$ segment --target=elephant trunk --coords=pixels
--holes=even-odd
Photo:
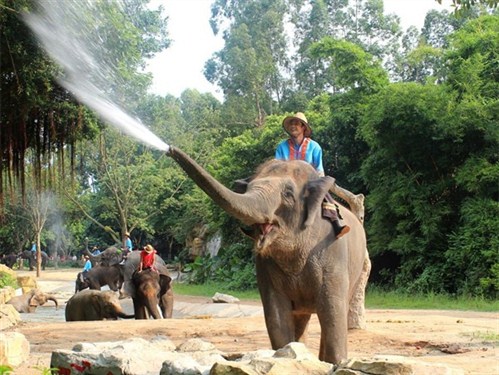
[[[133,314],[127,314],[123,312],[119,311],[118,311],[116,315],[120,318],[125,319],[132,319],[136,316]]]
[[[52,296],[50,296],[46,298],[48,299],[46,300],[50,300],[54,302],[55,303],[56,311],[58,308],[58,302],[56,298]]]
[[[173,158],[179,165],[196,184],[199,187],[221,208],[230,215],[246,224],[262,223],[267,221],[268,216],[261,209],[257,209],[258,205],[256,203],[259,197],[248,194],[240,194],[232,191],[216,180],[198,164],[180,149],[171,146],[167,155]]]

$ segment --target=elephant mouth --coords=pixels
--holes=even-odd
[[[277,234],[277,230],[279,226],[278,223],[274,223],[266,222],[267,223],[254,224],[250,227],[240,227],[241,231],[247,236],[251,238],[255,241],[255,249],[259,252],[267,246],[270,245],[269,244]]]
[[[275,223],[264,223],[262,224],[256,224],[257,234],[255,241],[256,251],[260,251],[266,247],[270,243],[276,232],[277,226]]]

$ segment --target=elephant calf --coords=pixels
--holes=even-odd
[[[120,304],[117,294],[112,291],[85,290],[72,296],[67,302],[65,312],[65,317],[66,321],[83,321],[106,320],[117,320],[118,318],[129,319],[134,318],[134,314],[129,315],[124,313]]]
[[[45,294],[41,290],[37,289],[32,289],[27,293],[20,296],[16,296],[11,298],[7,303],[13,305],[16,310],[20,313],[34,313],[37,307],[45,304],[48,300],[52,300],[55,304],[57,310],[58,306],[58,301],[53,295]]]

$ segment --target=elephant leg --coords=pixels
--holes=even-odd
[[[291,305],[290,301],[274,301],[270,303],[263,303],[265,319],[267,330],[272,347],[275,350],[283,347],[289,343],[295,341],[294,332],[295,334],[295,328],[293,323],[293,319]]]
[[[336,364],[347,358],[347,337],[348,333],[347,329],[348,325],[348,282],[347,277],[341,277],[333,278],[331,286],[335,286],[335,288],[329,288],[329,295],[320,295],[320,302],[317,307],[317,313],[321,328],[321,343],[319,360],[326,362]]]
[[[368,254],[366,250],[366,259],[365,257],[362,273],[355,287],[353,295],[350,301],[349,307],[348,318],[348,329],[364,329],[366,325],[365,316],[365,291],[370,273],[371,267],[371,262]]]
[[[311,316],[311,314],[295,314],[294,316],[295,334],[295,341],[306,343],[308,327],[308,324],[310,320]]]
[[[260,256],[256,256],[256,262],[257,282],[264,312],[265,321],[267,330],[272,347],[275,350],[283,347],[289,343],[295,341],[295,329],[291,301],[284,295],[278,292],[272,283],[268,268],[264,266],[264,261]]]

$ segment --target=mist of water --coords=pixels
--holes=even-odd
[[[24,20],[32,30],[47,52],[62,68],[63,72],[57,79],[60,84],[68,90],[81,102],[93,110],[105,121],[145,144],[162,151],[169,151],[169,146],[137,119],[129,115],[117,102],[114,98],[113,85],[116,85],[117,67],[107,59],[101,58],[106,54],[99,50],[104,44],[98,33],[99,18],[101,15],[96,11],[92,12],[92,0],[68,0],[60,1],[47,0],[39,2],[40,12],[25,15]],[[92,15],[95,28],[83,22],[85,13]]]

